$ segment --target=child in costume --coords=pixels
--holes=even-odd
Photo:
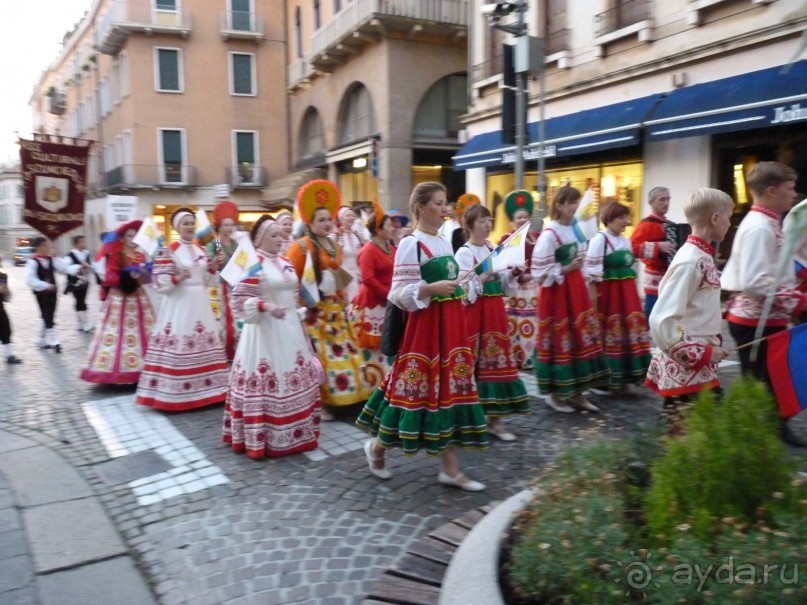
[[[35,253],[26,263],[25,279],[26,283],[33,291],[39,307],[43,322],[43,332],[36,341],[37,346],[44,348],[53,348],[55,352],[60,353],[61,347],[58,333],[55,327],[54,317],[56,312],[58,296],[55,276],[56,272],[71,275],[77,275],[80,269],[79,265],[69,265],[61,258],[53,256],[52,252],[53,248],[50,240],[42,236],[33,237],[30,243]]]
[[[612,392],[625,392],[633,385],[643,383],[650,361],[650,341],[646,318],[636,287],[637,274],[634,269],[635,258],[632,251],[632,243],[622,234],[630,221],[630,208],[616,202],[612,202],[603,207],[601,219],[606,228],[589,240],[584,267],[584,272],[594,291],[593,296],[603,330],[603,339],[605,355],[610,372],[610,387]]]
[[[684,213],[693,230],[685,244],[680,248],[659,286],[659,296],[650,316],[649,324],[652,337],[658,348],[654,351],[646,379],[647,386],[664,397],[664,409],[673,414],[678,403],[688,401],[692,395],[706,389],[716,389],[720,385],[717,373],[717,364],[730,354],[722,345],[722,322],[720,298],[720,277],[713,258],[715,251],[711,243],[722,241],[729,227],[734,202],[726,193],[715,189],[701,188],[690,193],[684,203]]]
[[[91,274],[90,261],[90,254],[87,248],[86,237],[82,235],[77,235],[72,238],[73,248],[65,258],[69,264],[78,265],[80,269],[76,275],[68,275],[65,292],[73,295],[75,299],[75,309],[80,331],[87,333],[91,332],[95,329],[88,317],[86,299],[90,283],[89,279]]]
[[[529,413],[528,395],[523,383],[518,376],[518,371],[511,349],[511,342],[507,333],[507,319],[503,300],[504,292],[509,283],[518,279],[511,269],[495,272],[487,271],[479,265],[494,249],[487,240],[492,228],[491,211],[477,202],[466,208],[462,216],[467,240],[456,252],[457,261],[463,273],[477,267],[469,283],[465,321],[468,328],[469,341],[475,360],[475,374],[479,398],[488,419],[488,433],[503,441],[513,441],[517,438],[513,433],[508,432],[500,420],[508,415]]]
[[[520,273],[516,272],[517,279],[508,290],[505,301],[508,324],[508,334],[512,344],[512,351],[519,369],[532,370],[537,336],[537,297],[539,289],[530,273],[531,258],[539,232],[528,230],[525,248],[525,267]],[[511,222],[512,230],[503,236],[498,243],[503,243],[508,237],[525,223],[530,221],[534,206],[532,195],[527,190],[518,190],[508,194],[504,202],[505,212]]]

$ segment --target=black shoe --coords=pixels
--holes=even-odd
[[[53,347],[56,353],[61,353],[61,349],[62,351],[60,344],[57,344],[53,346]]]
[[[10,364],[18,364],[22,363],[22,360],[14,355],[9,355],[7,358],[7,363]]]

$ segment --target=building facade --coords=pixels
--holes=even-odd
[[[280,199],[313,174],[325,176],[339,185],[344,203],[357,205],[370,204],[376,195],[385,208],[406,209],[413,184],[434,179],[446,183],[451,197],[465,192],[464,174],[452,169],[451,158],[460,146],[460,117],[467,109],[467,42],[471,0],[287,0],[289,127],[292,173],[287,185],[288,191],[278,190],[273,194]]]
[[[16,247],[18,238],[33,235],[33,230],[22,222],[22,209],[24,200],[22,179],[19,162],[11,161],[0,166],[0,253],[5,261],[10,262],[11,255]]]
[[[209,210],[221,197],[233,200],[242,211],[242,222],[248,225],[265,209],[261,194],[272,182],[286,174],[288,165],[286,93],[283,85],[286,62],[285,20],[279,0],[93,0],[80,24],[65,36],[62,52],[43,74],[30,101],[34,116],[34,131],[96,141],[91,152],[86,232],[92,239],[109,228],[109,196],[136,197],[136,216],[153,215],[170,240],[174,235],[166,218],[181,204]]]
[[[750,200],[743,177],[756,161],[778,160],[807,176],[807,61],[798,60],[807,14],[800,0],[530,0],[525,17],[529,35],[544,39],[542,94],[540,69],[529,77],[528,88],[527,138],[525,152],[525,187],[537,190],[540,154],[544,157],[548,199],[559,186],[569,183],[584,190],[590,187],[599,202],[614,199],[630,205],[634,222],[647,213],[646,194],[654,185],[670,187],[673,200],[669,217],[683,222],[682,202],[688,191],[704,185],[724,189],[738,202],[737,219],[747,210]],[[515,145],[503,142],[501,116],[502,44],[514,42],[513,36],[496,29],[480,10],[483,1],[474,0],[473,21],[470,27],[471,97],[468,114],[463,118],[469,141],[454,157],[454,167],[467,173],[468,190],[479,194],[491,207],[514,186]],[[511,23],[516,15],[501,16],[500,23]]]

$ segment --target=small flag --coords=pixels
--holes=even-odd
[[[253,276],[261,271],[261,261],[252,243],[249,238],[240,238],[236,249],[226,266],[220,271],[220,276],[232,286],[234,286],[243,280]]]
[[[786,419],[807,408],[807,374],[804,370],[807,365],[807,324],[802,324],[789,330],[785,330],[767,337],[767,367],[772,386],[778,403],[781,417]]]
[[[139,246],[149,257],[153,257],[159,247],[163,246],[163,239],[157,226],[151,217],[146,217],[143,221],[132,241]]]
[[[195,237],[202,246],[203,246],[212,241],[214,236],[212,226],[208,218],[206,211],[200,209],[195,212],[196,224],[196,228]]]
[[[307,306],[313,306],[320,301],[319,290],[316,282],[316,278],[310,251],[307,251],[303,273],[300,286],[300,294]]]
[[[526,245],[527,237],[531,224],[527,222],[520,227],[498,246],[495,250],[493,255],[486,260],[491,262],[491,268],[484,271],[500,271],[510,267],[524,267],[526,263]]]
[[[599,225],[597,204],[594,198],[593,192],[593,188],[589,187],[584,194],[573,219],[572,226],[576,237],[579,243],[588,242],[599,230]]]

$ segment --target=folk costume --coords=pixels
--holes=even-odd
[[[13,347],[11,342],[12,330],[10,321],[4,306],[11,298],[11,293],[8,287],[8,275],[4,272],[0,270],[0,341],[3,351],[2,355],[5,357],[8,364],[18,364],[23,361],[14,354]]]
[[[539,289],[534,281],[523,284],[515,283],[507,291],[505,301],[506,312],[508,323],[508,335],[511,341],[511,347],[518,369],[533,369],[533,361],[537,338],[537,297]],[[531,193],[525,190],[520,190],[509,193],[505,200],[505,212],[511,221],[518,210],[526,210],[531,216],[533,212],[533,199]],[[531,259],[538,233],[534,232],[528,232],[525,248],[525,271],[530,272]],[[503,236],[498,243],[500,244],[514,232],[512,231]]]
[[[337,213],[337,222],[339,226],[336,233],[333,237],[341,249],[342,255],[342,268],[350,274],[353,278],[345,287],[344,292],[345,304],[349,304],[357,294],[359,289],[360,275],[358,261],[357,262],[358,255],[366,240],[357,230],[347,228],[342,224],[345,211],[353,210],[348,206],[341,206]]]
[[[165,298],[160,308],[149,342],[138,387],[136,400],[138,404],[168,411],[182,411],[224,402],[229,384],[227,359],[219,335],[219,330],[208,301],[207,288],[218,280],[216,272],[209,268],[209,260],[204,249],[197,244],[179,239],[158,252],[153,271],[154,286]],[[183,217],[194,214],[188,209],[182,208],[173,214],[172,223],[177,231]],[[176,275],[185,269],[191,273],[189,278],[179,280]]]
[[[74,275],[67,275],[67,282],[64,293],[73,295],[75,299],[75,303],[74,308],[76,313],[80,331],[87,333],[92,332],[94,327],[88,316],[86,300],[90,283],[89,281],[90,273],[89,264],[91,259],[89,250],[80,250],[73,248],[64,259],[70,265],[75,265],[79,266],[78,273]]]
[[[141,284],[145,281],[146,257],[140,250],[124,248],[119,239],[104,246],[98,255],[106,258],[104,275],[101,286],[105,297],[100,314],[100,322],[90,345],[86,366],[81,370],[80,378],[88,382],[102,384],[136,384],[139,380],[148,341],[154,322],[154,312],[150,301]],[[138,230],[143,222],[137,219],[116,228],[116,235],[120,239],[129,230]]]
[[[766,296],[774,280],[774,275],[784,243],[784,235],[777,213],[763,206],[754,204],[739,225],[732,244],[732,251],[721,277],[722,289],[732,293],[727,309],[727,318],[730,332],[738,347],[752,341],[758,325]],[[788,272],[774,295],[772,308],[764,326],[763,337],[786,329],[790,321],[807,307],[807,296],[797,288],[795,273]],[[746,346],[738,351],[743,374],[753,373],[761,380],[768,380],[766,361],[767,346],[764,340],[760,345],[756,362],[752,363],[750,358],[751,348]]]
[[[563,399],[579,395],[591,387],[608,384],[608,369],[603,353],[599,322],[588,293],[582,271],[562,273],[561,268],[571,263],[578,255],[579,243],[573,226],[551,221],[538,238],[531,260],[531,273],[541,288],[538,298],[538,332],[535,368],[539,389],[542,394],[555,394]]]
[[[709,361],[713,347],[722,345],[721,326],[722,322],[720,302],[720,276],[713,259],[714,249],[709,243],[691,234],[684,245],[678,251],[666,274],[659,285],[659,298],[651,314],[649,324],[652,337],[658,348],[654,350],[645,383],[651,389],[666,398],[675,398],[719,387],[717,364]]]
[[[476,384],[480,401],[488,417],[502,417],[514,414],[524,414],[530,411],[527,392],[518,374],[518,370],[511,348],[511,343],[508,333],[508,324],[503,300],[505,288],[514,280],[509,270],[498,273],[486,273],[479,266],[470,281],[465,314],[465,322],[468,331],[470,347],[474,356]],[[479,246],[467,241],[455,254],[462,275],[472,269],[493,251],[493,246]]]
[[[357,425],[369,431],[383,448],[400,447],[405,455],[412,455],[424,448],[429,455],[437,455],[453,446],[485,449],[488,444],[485,413],[479,401],[474,374],[474,358],[468,342],[463,304],[464,291],[459,287],[450,297],[417,298],[421,284],[459,278],[459,268],[449,242],[439,236],[416,230],[413,237],[403,237],[396,253],[392,284],[388,299],[409,313],[399,352],[382,384],[366,403],[357,420]]]
[[[362,248],[358,256],[358,264],[361,277],[361,284],[353,301],[351,314],[354,319],[354,330],[363,354],[365,367],[365,377],[369,387],[374,388],[379,386],[390,368],[388,358],[380,350],[381,333],[386,309],[387,297],[391,288],[396,248],[389,242],[373,237]],[[385,215],[383,210],[376,200],[374,217],[376,228],[380,228]]]
[[[658,243],[669,241],[677,244],[674,234],[676,229],[676,224],[665,217],[652,213],[646,217],[640,220],[630,239],[634,256],[644,264],[643,279],[643,288],[645,295],[645,310],[648,318],[658,296],[658,290],[660,282],[670,265],[672,256],[662,252]]]
[[[218,283],[209,288],[209,296],[214,315],[220,326],[220,337],[225,346],[225,351],[229,362],[233,359],[238,335],[229,300],[229,285],[225,280],[220,278]],[[224,258],[221,266],[223,270],[239,245],[233,237],[229,242],[224,242],[218,237],[206,244],[205,248],[210,258],[214,258],[221,254]],[[225,200],[218,203],[213,210],[214,224],[217,234],[224,219],[231,219],[237,223],[239,219],[239,209],[233,202]]]
[[[636,283],[637,275],[633,267],[635,261],[631,242],[625,236],[613,234],[607,228],[589,240],[584,269],[584,273],[589,282],[595,284],[597,291],[596,306],[602,328],[605,357],[610,373],[610,386],[619,387],[629,384],[643,384],[651,358],[650,351],[650,340],[646,317],[639,298]]]
[[[287,238],[284,236],[283,244],[281,248],[280,253],[282,256],[286,256],[288,250],[291,245],[295,240],[293,234],[290,234]],[[278,223],[286,217],[293,221],[294,219],[293,213],[288,210],[284,209],[277,213],[275,219]]]
[[[322,238],[322,244],[316,236],[307,235],[294,242],[288,251],[288,257],[300,280],[306,267],[306,257],[310,254],[321,300],[315,304],[316,316],[305,324],[328,381],[321,388],[321,401],[323,405],[336,406],[350,405],[366,400],[370,390],[365,382],[358,343],[352,328],[348,323],[343,302],[344,285],[349,279],[347,273],[341,269],[342,261],[342,250],[332,238]],[[309,183],[299,191],[297,202],[299,210],[305,224],[310,223],[316,210],[321,207],[327,208],[332,216],[339,204],[339,192],[334,184],[325,180],[317,180]]]
[[[291,262],[281,256],[258,251],[262,269],[260,273],[237,284],[230,295],[234,312],[244,323],[233,363],[223,422],[223,440],[236,452],[244,452],[251,458],[278,457],[316,449],[320,428],[319,386],[318,371],[311,360],[310,346],[296,311],[298,280]],[[277,318],[269,311],[276,306],[286,310],[285,318]],[[256,243],[261,240],[259,227]]]
[[[38,304],[43,322],[42,332],[34,343],[41,348],[53,348],[57,353],[61,351],[60,341],[54,320],[58,299],[58,292],[56,286],[55,272],[77,276],[80,266],[71,266],[61,258],[38,254],[34,255],[26,261],[25,274],[26,284],[32,289]]]

